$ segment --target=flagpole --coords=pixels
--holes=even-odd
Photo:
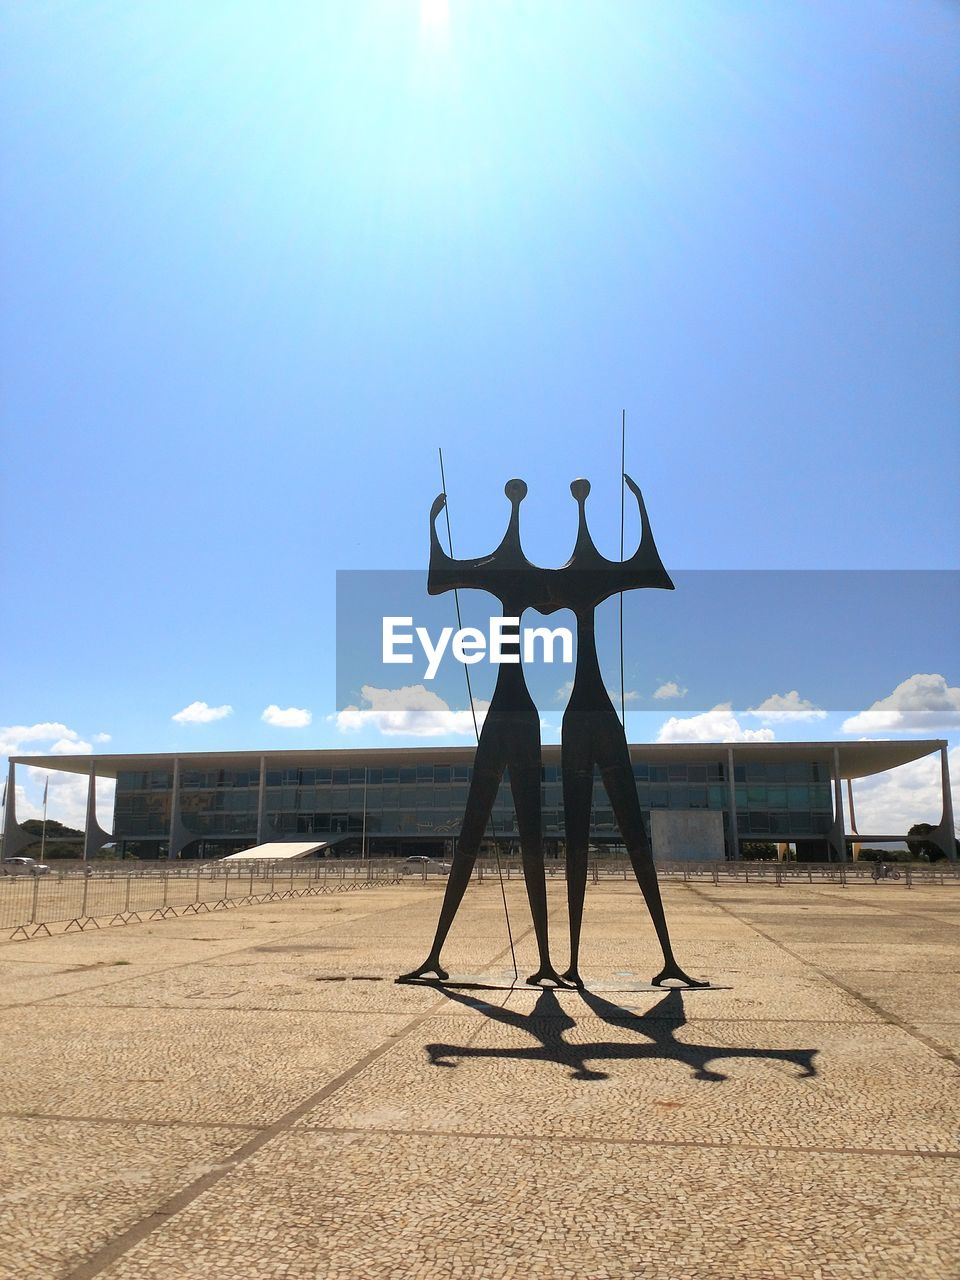
[[[47,807],[48,793],[49,777],[46,777],[43,800],[43,811],[40,858],[40,863],[44,862],[46,828],[47,816]]]

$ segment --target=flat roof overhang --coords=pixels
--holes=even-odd
[[[222,862],[261,861],[290,861],[303,859],[312,854],[328,848],[338,840],[334,839],[316,842],[273,841],[231,854],[218,860]]]
[[[12,763],[88,775],[92,765],[96,777],[115,777],[121,771],[171,769],[177,759],[183,768],[258,768],[262,757],[269,767],[377,767],[424,763],[472,764],[476,748],[472,746],[378,747],[254,751],[149,753],[145,754],[25,755],[10,757]],[[944,739],[925,740],[879,740],[848,742],[785,742],[630,744],[631,757],[651,763],[690,762],[713,762],[723,759],[730,748],[737,763],[762,762],[832,761],[834,748],[839,752],[841,778],[856,779],[884,772],[932,754],[947,745]],[[559,764],[561,747],[555,743],[542,746],[543,764]]]

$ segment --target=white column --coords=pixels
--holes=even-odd
[[[947,743],[943,742],[940,747],[941,763],[942,795],[943,808],[941,825],[944,830],[945,842],[945,851],[950,860],[957,861],[953,805],[951,792]]]
[[[855,834],[859,834],[857,825],[852,784],[852,778],[847,778],[847,797],[850,819],[851,832]],[[858,861],[861,845],[857,842],[852,842],[852,857],[854,861]]]
[[[842,783],[840,773],[839,747],[834,745],[833,752],[834,813],[834,821],[831,838],[838,855],[838,859],[843,862],[847,860],[844,818]]]
[[[168,859],[175,859],[179,851],[178,843],[180,836],[180,799],[179,795],[180,763],[179,758],[175,756],[173,768],[169,835],[168,848]]]
[[[24,831],[17,822],[16,813],[16,795],[15,764],[11,759],[9,763],[3,828],[2,857],[7,858],[20,855],[21,851],[34,842],[35,837]]]
[[[12,761],[8,761],[8,775],[4,792],[4,816],[3,829],[0,833],[0,857],[7,856],[7,833],[11,820],[11,814],[14,814],[13,821],[15,821],[15,766]]]
[[[260,756],[259,768],[258,800],[257,821],[257,845],[263,844],[266,840],[266,763],[265,756]]]
[[[4,793],[4,816],[3,829],[0,833],[0,857],[6,857],[8,846],[7,834],[12,822],[15,822],[15,766],[11,760],[8,764],[8,775]]]
[[[740,860],[740,845],[739,841],[734,769],[734,755],[732,746],[727,748],[727,773],[730,831],[730,849],[734,859]]]
[[[366,858],[366,835],[367,813],[367,794],[368,772],[367,766],[365,764],[364,769],[363,802],[362,824],[361,841],[361,859]]]
[[[99,834],[96,816],[96,779],[93,760],[91,760],[89,769],[83,849],[83,860],[85,864],[96,855],[99,844]]]

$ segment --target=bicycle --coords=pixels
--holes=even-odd
[[[887,879],[900,880],[901,874],[897,869],[882,863],[877,863],[873,869],[871,875],[874,882],[878,882],[882,879]]]

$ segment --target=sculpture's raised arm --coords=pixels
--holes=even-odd
[[[523,480],[510,480],[505,487],[505,493],[511,504],[511,513],[506,532],[497,548],[487,555],[471,559],[454,559],[444,550],[436,526],[437,517],[446,505],[446,494],[440,493],[432,505],[430,519],[431,545],[428,579],[428,593],[434,595],[454,589],[476,589],[488,591],[502,600],[504,592],[515,594],[519,582],[518,571],[526,581],[536,572],[526,561],[520,545],[519,524],[519,507],[528,490]],[[525,586],[519,594],[525,596],[530,589]],[[531,598],[522,607],[527,607],[534,602]]]
[[[428,594],[437,595],[456,588],[468,588],[476,585],[474,577],[479,567],[487,561],[489,557],[461,560],[452,558],[444,549],[436,527],[437,518],[446,505],[446,495],[441,492],[433,502],[430,514],[430,557],[428,575]]]
[[[635,497],[638,505],[641,524],[641,537],[639,545],[633,556],[623,562],[622,570],[629,580],[624,582],[623,589],[634,587],[652,587],[673,590],[674,585],[662,562],[656,545],[640,488],[628,474],[624,473],[624,481]]]

